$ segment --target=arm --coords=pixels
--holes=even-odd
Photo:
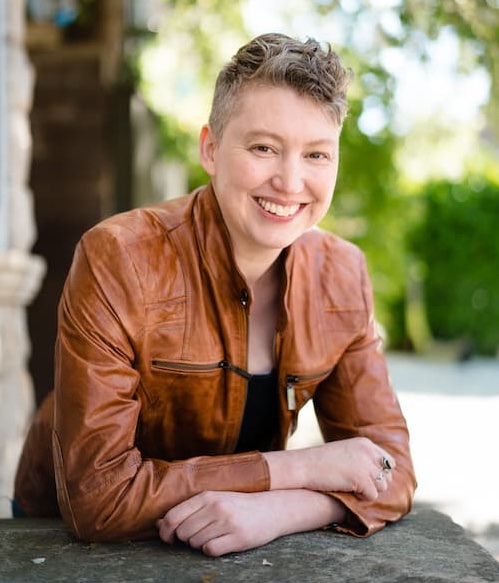
[[[270,452],[264,454],[270,468],[271,480],[271,491],[251,494],[242,494],[231,492],[205,492],[185,501],[169,511],[157,522],[160,536],[166,543],[173,543],[176,537],[209,555],[217,556],[225,553],[246,550],[266,543],[280,536],[320,528],[332,523],[345,523],[346,509],[342,503],[319,491],[323,490],[352,491],[359,499],[374,500],[382,493],[387,491],[392,480],[390,472],[382,472],[381,459],[386,453],[368,439],[354,438],[301,450]],[[375,479],[383,474],[383,481]]]
[[[184,502],[172,509],[157,523],[161,539],[167,543],[173,543],[177,538],[211,556],[218,556],[226,553],[243,551],[260,546],[284,535],[312,530],[326,526],[332,522],[341,522],[346,514],[343,505],[326,495],[308,490],[288,489],[246,494],[231,492],[204,492]]]
[[[376,331],[374,315],[372,290],[363,255],[360,264],[361,279],[367,317],[365,331],[347,349],[338,363],[332,375],[320,385],[314,397],[314,404],[322,433],[326,442],[357,437],[367,438],[388,454],[396,463],[389,489],[374,500],[362,499],[352,493],[342,492],[330,492],[333,497],[344,504],[349,510],[346,521],[340,530],[362,536],[369,535],[383,527],[387,522],[396,521],[410,510],[416,486],[416,481],[410,451],[408,429],[396,396],[391,386],[385,358],[381,350],[381,342]]]
[[[59,307],[59,326],[56,353],[55,408],[53,447],[59,506],[66,523],[78,537],[88,540],[106,540],[142,538],[157,535],[155,523],[168,509],[204,490],[229,490],[247,492],[266,490],[269,484],[268,466],[260,453],[253,453],[234,456],[200,457],[170,463],[156,459],[145,459],[134,443],[140,411],[140,404],[136,397],[140,376],[134,365],[138,339],[145,321],[143,296],[133,259],[118,238],[100,229],[84,237],[76,252]]]
[[[380,529],[388,522],[397,520],[410,510],[416,485],[409,447],[408,431],[397,400],[390,387],[384,359],[376,349],[374,356],[367,347],[346,355],[337,367],[334,375],[320,386],[314,398],[319,423],[326,441],[324,445],[297,450],[268,452],[264,454],[269,464],[272,490],[302,488],[326,493],[343,505],[347,511],[340,523],[339,530],[360,536],[366,536]],[[383,473],[384,480],[379,481],[383,457],[388,458],[393,470]],[[362,357],[371,358],[368,366],[362,367]]]
[[[387,457],[393,469],[397,466],[388,453],[366,438],[351,438],[336,441],[313,447],[287,451],[276,451],[264,453],[270,468],[271,490],[290,489],[304,489],[320,492],[348,492],[359,500],[374,501],[381,494],[387,490],[392,481],[392,471],[383,471],[382,459]]]

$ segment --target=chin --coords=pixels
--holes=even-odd
[[[277,239],[268,238],[261,242],[262,246],[266,247],[268,249],[272,249],[281,251],[288,247],[298,239],[301,234],[295,237],[283,238],[275,238]]]

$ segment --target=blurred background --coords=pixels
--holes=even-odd
[[[0,437],[2,498],[8,499],[13,470],[30,412],[52,386],[57,304],[77,240],[86,229],[110,214],[184,194],[207,180],[197,160],[198,129],[207,120],[216,73],[242,43],[259,33],[275,31],[304,39],[311,36],[330,43],[356,75],[350,93],[350,113],[342,134],[340,172],[333,205],[322,226],[355,242],[366,252],[374,287],[377,317],[385,341],[394,383],[410,425],[420,483],[420,498],[444,509],[493,549],[499,536],[499,506],[490,493],[498,490],[499,346],[499,0],[12,0],[0,0],[0,315],[0,385],[4,423]],[[305,414],[300,444],[315,439],[312,417]],[[464,501],[482,501],[480,509]]]

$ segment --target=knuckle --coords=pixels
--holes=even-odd
[[[371,440],[369,438],[365,437],[357,437],[357,442],[359,449],[363,452],[367,454],[369,454],[372,452],[373,444]]]
[[[169,529],[174,528],[176,524],[175,515],[173,512],[168,512],[164,517],[161,522],[161,528],[165,529]]]
[[[210,502],[211,507],[215,513],[220,514],[224,513],[225,509],[225,504],[224,500],[217,498],[213,498]]]
[[[181,525],[176,529],[175,533],[176,537],[183,542],[188,543],[189,541],[187,535],[186,537],[185,529],[182,528],[182,525]]]
[[[195,536],[191,536],[188,540],[184,541],[192,548],[199,548],[201,545],[198,538]]]
[[[208,490],[201,492],[199,495],[200,500],[205,503],[209,503],[210,502],[214,499],[216,499],[216,492],[209,490]]]

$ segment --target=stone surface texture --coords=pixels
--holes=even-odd
[[[466,583],[499,582],[499,565],[486,550],[467,537],[463,529],[445,515],[422,506],[417,508],[406,518],[367,539],[359,539],[327,531],[317,531],[285,537],[258,549],[217,558],[209,558],[181,544],[170,547],[157,540],[134,542],[89,544],[77,541],[67,533],[60,522],[39,520],[0,520],[0,582],[18,583],[35,581],[56,583],[66,581],[77,583],[105,582],[128,583],[138,582],[213,583],[303,583],[307,582],[350,583]]]

